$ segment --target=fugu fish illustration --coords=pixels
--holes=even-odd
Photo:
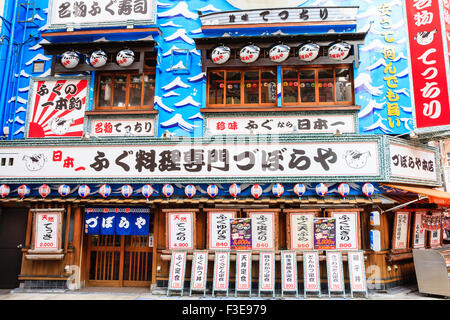
[[[23,159],[28,170],[33,171],[38,171],[42,169],[45,164],[46,158],[44,154],[34,154],[36,155],[28,156],[24,156]]]
[[[428,31],[418,32],[414,38],[417,42],[420,45],[424,45],[422,46],[428,45],[433,42],[434,38],[434,36],[437,32],[437,29],[432,30],[434,31]]]
[[[64,119],[57,117],[56,117],[52,119],[50,124],[52,132],[57,135],[62,135],[66,134],[69,130],[71,125],[74,121],[73,119]]]
[[[344,156],[344,158],[348,166],[352,168],[357,169],[363,168],[366,164],[368,159],[371,155],[369,151],[365,152],[361,152],[357,150],[348,150]]]

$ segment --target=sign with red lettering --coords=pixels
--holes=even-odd
[[[307,291],[320,292],[320,274],[319,259],[319,255],[317,251],[303,251],[303,263],[304,283],[304,287],[305,295]]]
[[[56,250],[60,249],[60,219],[61,215],[60,212],[56,213],[52,212],[36,212],[35,217],[35,225],[34,248],[36,250]]]
[[[441,23],[439,7],[439,0],[414,0],[412,1],[406,1],[406,12],[408,25],[412,79],[414,91],[415,119],[417,128],[426,128],[446,125],[450,125],[450,116],[449,97],[446,67],[446,59],[443,48],[443,31],[441,27]]]
[[[209,249],[230,249],[231,231],[230,223],[231,219],[235,217],[235,211],[215,211],[211,212],[208,212],[209,236]]]
[[[170,272],[169,283],[168,290],[183,290],[184,284],[185,270],[187,251],[173,251],[172,254]]]
[[[358,212],[354,211],[355,212],[331,212],[331,217],[335,218],[336,226],[336,249],[345,250],[357,250],[359,237],[358,236]]]
[[[208,261],[208,251],[194,251],[193,256],[192,262],[191,279],[191,290],[206,290],[207,271]]]
[[[194,229],[194,212],[167,212],[168,222],[168,228],[169,250],[180,250],[193,249]]]
[[[336,249],[336,226],[334,218],[314,218],[314,250],[329,250]]]
[[[409,223],[410,213],[407,211],[399,211],[395,213],[395,218],[393,234],[393,240],[392,249],[404,249],[408,248],[409,240]]]

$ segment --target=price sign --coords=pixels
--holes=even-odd
[[[207,273],[208,259],[208,251],[194,251],[193,255],[191,275],[191,292],[194,290],[201,290],[205,292],[206,288]]]
[[[43,212],[36,212],[35,217],[35,249],[42,250],[47,250],[51,251],[60,249],[60,222],[61,213]]]
[[[195,215],[195,212],[168,212],[167,215],[168,222],[168,226],[169,250],[180,250],[193,249],[194,227],[193,223]]]
[[[249,212],[249,216],[252,221],[252,244],[253,250],[275,250],[275,239],[274,235],[275,225],[275,212]]]
[[[186,259],[187,251],[173,251],[172,254],[170,270],[169,283],[168,290],[179,290],[183,293],[185,271]]]
[[[297,294],[297,288],[298,284],[297,277],[297,259],[295,251],[281,251],[282,279],[282,292],[287,291],[295,291]]]
[[[305,297],[307,292],[318,292],[320,296],[320,277],[319,260],[319,256],[317,251],[303,251],[303,262],[304,284],[304,291]]]
[[[230,253],[229,251],[216,251],[215,254],[214,276],[213,287],[213,296],[215,291],[226,291],[228,296],[229,269]]]
[[[236,251],[236,291],[250,291],[251,295],[251,278],[252,260],[252,256],[251,251]]]
[[[336,249],[347,250],[358,250],[358,212],[331,212],[331,217],[335,218],[336,228]]]
[[[329,297],[331,292],[342,292],[345,297],[345,292],[343,274],[342,257],[340,251],[327,251],[326,255],[327,265],[328,285]]]
[[[231,235],[230,220],[235,217],[235,211],[216,211],[212,212],[208,212],[209,234],[209,249],[230,249],[230,239]]]
[[[364,256],[363,251],[348,251],[348,263],[350,279],[350,285],[353,298],[353,292],[365,292],[367,298],[367,288],[365,271],[364,260]]]
[[[271,291],[275,294],[275,275],[274,252],[266,252],[262,251],[260,254],[260,268],[259,287],[259,291]]]

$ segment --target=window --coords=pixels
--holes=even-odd
[[[217,106],[275,106],[277,99],[277,73],[276,68],[249,68],[247,69],[216,69],[208,73],[208,100],[207,104],[212,107]]]
[[[282,68],[282,93],[283,105],[300,105],[305,104],[309,105],[344,104],[349,105],[353,103],[353,92],[351,70],[350,66],[323,66],[319,67],[290,67]]]
[[[155,71],[149,71],[142,74],[134,73],[102,73],[98,75],[97,80],[96,109],[125,110],[148,109],[152,109],[154,104],[155,84]]]

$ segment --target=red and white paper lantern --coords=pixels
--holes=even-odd
[[[29,195],[31,191],[30,187],[28,187],[28,186],[24,184],[22,185],[18,188],[18,191],[19,197],[23,199],[24,198]]]
[[[328,55],[331,59],[339,61],[341,61],[345,59],[349,56],[351,48],[351,45],[347,43],[343,42],[339,42],[331,45],[331,46],[328,50]]]
[[[131,185],[127,184],[121,187],[121,193],[125,198],[129,198],[133,193],[133,189]]]
[[[270,60],[274,62],[279,63],[283,62],[289,58],[290,49],[292,49],[288,46],[283,44],[279,44],[274,46],[269,50],[269,56]]]
[[[99,189],[99,193],[103,198],[107,198],[111,193],[112,189],[111,188],[108,184],[103,184]]]
[[[247,45],[240,50],[240,60],[245,63],[252,63],[256,61],[259,57],[260,53],[260,48],[254,45]]]
[[[51,188],[46,184],[44,184],[39,187],[38,191],[42,198],[46,198],[51,192]]]
[[[174,187],[170,184],[165,184],[162,189],[162,192],[164,196],[168,198],[172,196],[174,192]]]
[[[240,186],[236,184],[231,184],[229,188],[229,192],[232,197],[236,199],[238,195],[239,195],[241,191]]]
[[[116,56],[116,60],[117,64],[121,67],[128,67],[132,65],[134,63],[135,59],[135,55],[133,51],[129,49],[124,49],[120,51],[119,51]]]
[[[214,184],[210,184],[207,188],[207,192],[210,197],[213,198],[217,196],[219,192],[219,188]]]
[[[103,67],[107,63],[108,57],[105,51],[101,50],[97,50],[92,52],[89,58],[89,63],[92,67],[97,68]]]
[[[307,43],[300,46],[298,55],[301,60],[303,61],[307,61],[307,62],[315,60],[318,56],[320,51],[320,46],[314,43]]]
[[[350,192],[350,186],[346,183],[341,183],[340,185],[339,183],[338,190],[339,194],[344,198],[347,197]]]
[[[211,54],[211,59],[214,64],[223,64],[227,62],[230,58],[231,54],[231,50],[229,47],[223,46],[219,46],[215,48],[214,48]]]
[[[0,187],[0,195],[3,199],[4,198],[9,195],[10,191],[10,187],[8,185],[2,184]]]
[[[252,196],[256,199],[260,198],[261,194],[262,196],[263,191],[262,187],[258,184],[256,184],[252,186],[251,191]]]
[[[80,55],[78,52],[72,51],[66,51],[68,52],[64,52],[61,56],[61,61],[60,61],[63,67],[67,69],[73,69],[77,67],[79,65],[80,61]]]
[[[141,191],[143,196],[148,200],[149,197],[153,194],[154,190],[152,186],[148,184],[147,184],[142,187],[142,191]]]
[[[85,184],[81,185],[78,189],[78,195],[82,198],[87,198],[85,197],[89,196],[90,192],[90,187],[88,185]]]
[[[365,183],[362,187],[362,191],[364,195],[368,196],[366,197],[371,197],[373,194],[375,190],[374,185],[370,183]]]
[[[283,195],[284,191],[284,186],[282,184],[278,183],[277,183],[273,185],[272,189],[272,193],[273,193],[275,197],[281,197]]]
[[[306,191],[306,189],[305,185],[301,183],[297,183],[294,187],[294,192],[300,199],[303,196]]]
[[[319,183],[318,185],[317,183],[316,190],[316,194],[322,197],[323,197],[327,194],[328,190],[328,186],[324,183]]]
[[[190,184],[185,187],[185,195],[189,198],[193,198],[195,196],[196,192],[196,187],[194,185]]]
[[[66,185],[60,185],[58,189],[58,193],[63,197],[67,196],[70,192],[70,186]]]

